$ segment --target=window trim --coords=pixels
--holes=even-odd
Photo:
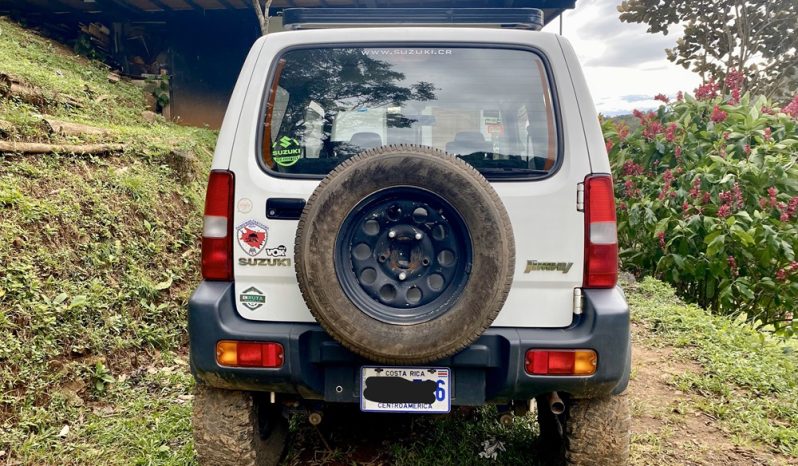
[[[543,181],[558,173],[563,164],[564,153],[562,120],[558,89],[554,79],[549,58],[543,51],[534,46],[522,44],[506,44],[490,42],[442,42],[388,41],[386,42],[356,42],[310,43],[285,47],[275,54],[269,68],[267,81],[259,105],[257,133],[255,144],[255,154],[259,167],[269,176],[281,179],[314,180],[323,180],[327,175],[288,173],[277,172],[266,165],[263,159],[263,139],[265,131],[263,123],[267,109],[270,91],[274,84],[276,68],[287,53],[297,50],[328,48],[354,48],[429,47],[469,48],[516,50],[531,52],[538,56],[544,67],[551,96],[553,114],[555,126],[557,147],[555,163],[548,174],[541,176],[528,175],[512,176],[484,176],[490,183]]]

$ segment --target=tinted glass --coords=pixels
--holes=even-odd
[[[491,178],[546,175],[556,165],[557,141],[552,99],[543,63],[535,53],[519,49],[439,48],[333,48],[293,50],[285,53],[275,69],[275,79],[269,92],[264,127],[262,155],[265,164],[276,172],[323,176],[344,160],[364,150],[392,144],[413,144],[433,147],[457,155]]]

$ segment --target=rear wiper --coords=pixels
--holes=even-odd
[[[509,167],[505,168],[477,168],[483,175],[496,176],[530,175],[543,176],[548,175],[550,171],[525,168],[516,168]]]

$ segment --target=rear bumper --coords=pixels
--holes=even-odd
[[[489,328],[474,344],[457,354],[428,365],[450,367],[453,371],[453,405],[477,405],[530,399],[537,395],[553,391],[562,391],[577,397],[590,397],[622,392],[627,386],[631,362],[629,311],[621,290],[617,288],[606,290],[584,290],[584,311],[570,327],[562,329],[524,328]],[[235,309],[233,284],[226,282],[202,282],[191,298],[189,304],[190,359],[192,371],[199,382],[220,388],[298,394],[304,398],[334,402],[359,402],[360,366],[373,364],[343,347],[330,337],[318,324],[257,322],[241,318]],[[598,354],[597,373],[586,377],[552,376],[531,376],[524,371],[524,354],[530,348],[553,349],[594,349]],[[218,366],[215,356],[215,342],[226,339],[279,342],[285,349],[285,363],[280,369],[233,368]]]

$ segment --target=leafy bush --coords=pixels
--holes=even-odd
[[[744,317],[757,326],[792,335],[798,332],[798,321],[793,321],[793,313],[798,306],[798,265],[794,252],[798,246],[798,124],[798,97],[783,109],[776,109],[764,98],[741,97],[733,85],[731,96],[717,96],[717,84],[711,82],[696,89],[696,98],[680,93],[674,103],[661,95],[656,98],[664,102],[657,112],[634,112],[641,126],[632,132],[626,125],[604,120],[603,126],[614,175],[618,208],[620,255],[624,267],[638,274],[651,274],[672,283],[683,297],[721,314]]]

